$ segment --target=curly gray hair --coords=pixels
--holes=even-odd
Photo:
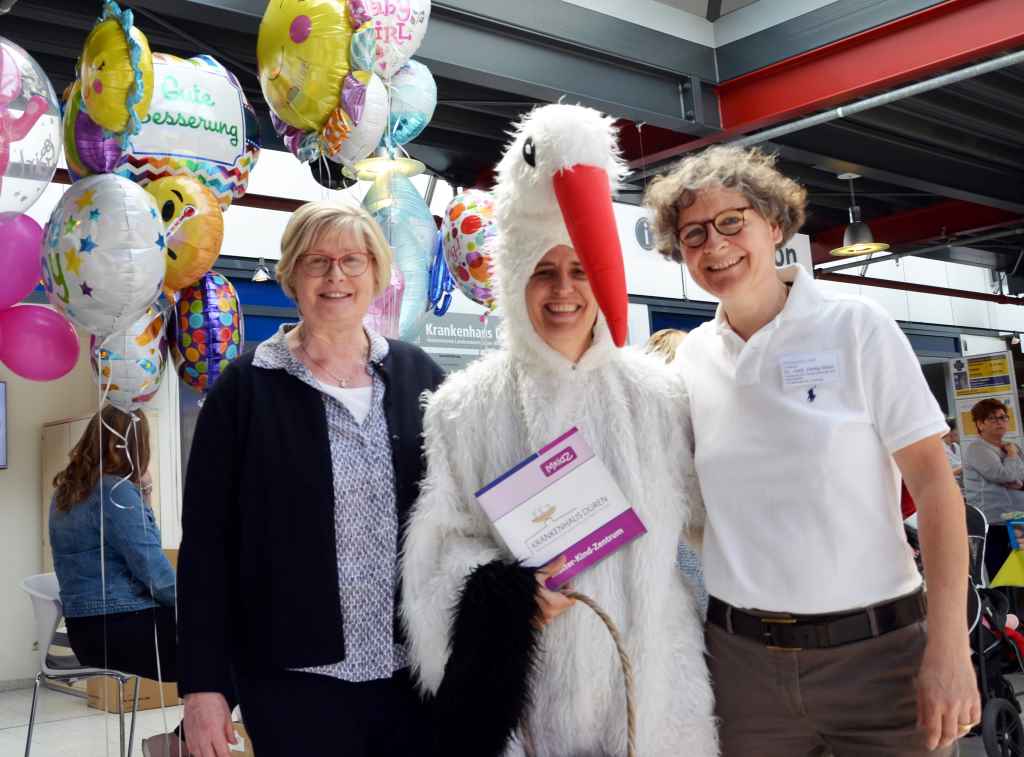
[[[794,181],[781,174],[775,167],[776,157],[757,148],[749,149],[724,145],[711,147],[701,153],[683,158],[668,174],[655,178],[645,193],[644,204],[654,211],[654,231],[656,248],[664,257],[682,263],[683,255],[678,238],[679,210],[693,204],[702,189],[719,186],[740,192],[764,218],[780,227],[784,242],[801,228],[805,220],[806,190]]]

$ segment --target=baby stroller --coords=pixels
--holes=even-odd
[[[1024,672],[1024,659],[1021,654],[1024,644],[1024,636],[1018,630],[1007,628],[1009,601],[1003,591],[986,587],[984,580],[984,557],[988,523],[983,513],[975,507],[967,506],[966,511],[970,564],[967,608],[968,612],[967,624],[974,666],[982,704],[982,723],[969,735],[981,735],[987,757],[1024,757],[1024,724],[1021,719],[1021,708],[1012,684],[1006,675]],[[916,530],[907,524],[906,529],[908,541],[918,557],[920,553]]]
[[[987,756],[992,757],[1024,757],[1024,724],[1021,720],[1021,707],[1008,674],[1024,672],[1024,661],[1020,652],[1024,646],[1024,637],[1018,630],[1007,627],[1007,617],[1010,612],[1008,595],[1001,590],[986,587],[984,581],[984,566],[985,544],[988,528],[987,519],[978,508],[967,506],[967,526],[970,549],[970,578],[980,617],[971,631],[972,656],[979,685],[982,707],[981,733]]]

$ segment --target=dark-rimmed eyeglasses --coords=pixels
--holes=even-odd
[[[992,415],[985,419],[986,422],[1009,422],[1009,416],[1005,414],[999,415]]]
[[[732,236],[737,234],[745,227],[745,211],[751,209],[749,205],[742,207],[723,210],[713,218],[703,221],[687,223],[678,229],[678,240],[683,247],[696,248],[704,244],[708,236],[708,224],[713,225],[717,232],[724,236]]]
[[[327,275],[335,262],[346,277],[357,277],[365,273],[369,266],[370,254],[363,252],[354,252],[338,257],[316,254],[304,254],[299,257],[298,266],[301,272],[306,276],[312,278],[321,278]]]

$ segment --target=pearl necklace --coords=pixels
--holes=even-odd
[[[348,388],[350,383],[354,380],[354,376],[344,377],[340,377],[311,355],[306,348],[304,334],[300,334],[299,344],[299,348],[304,356],[325,373],[341,388]],[[369,364],[370,350],[369,338],[368,340],[364,362],[360,369],[365,371],[366,364]],[[355,375],[359,375],[357,370]]]

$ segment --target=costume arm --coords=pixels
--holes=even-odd
[[[479,566],[500,559],[504,553],[492,536],[488,522],[462,482],[454,464],[450,446],[461,432],[454,420],[443,417],[435,399],[428,404],[424,419],[426,474],[408,526],[403,547],[402,618],[406,628],[412,665],[421,687],[426,692],[435,693],[442,681],[450,647],[453,616],[466,579]]]

